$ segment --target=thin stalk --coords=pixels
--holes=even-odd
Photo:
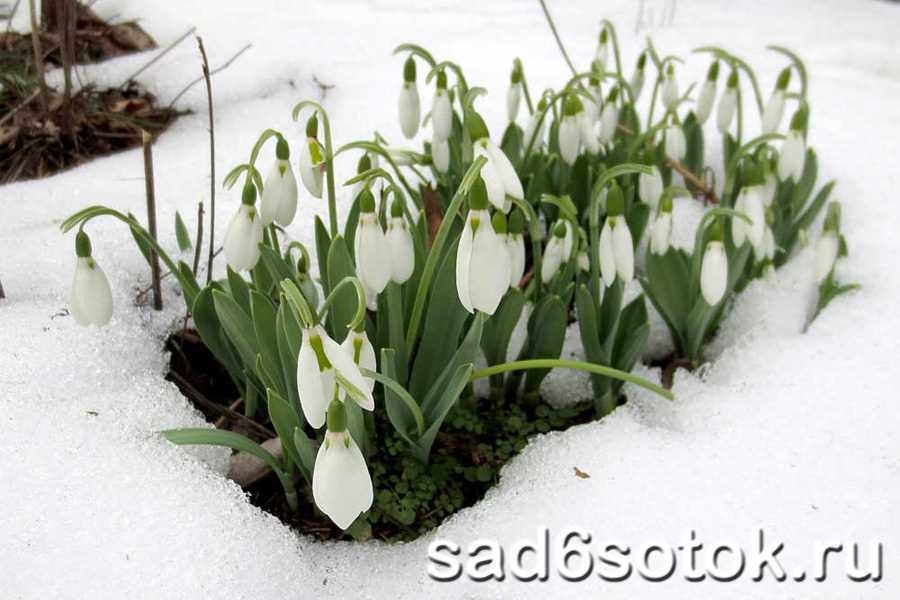
[[[585,371],[634,384],[651,391],[669,400],[675,400],[672,392],[639,376],[606,366],[597,364],[565,359],[529,359],[509,362],[484,368],[473,372],[470,377],[471,381],[510,371],[537,369],[565,368]]]
[[[209,71],[208,76],[214,75],[224,70],[230,66],[245,52],[252,47],[252,44],[246,44],[233,55],[224,63],[218,67]],[[173,99],[169,104],[168,108],[172,109],[179,99],[195,85],[206,78],[202,75],[188,83]]]
[[[29,0],[31,28],[31,36],[34,62],[34,66],[39,83],[39,92],[41,100],[42,110],[43,116],[46,116],[49,110],[48,90],[45,77],[42,58],[43,54],[40,37],[40,28],[37,19],[35,0]]]
[[[542,9],[560,50],[566,62],[573,74],[576,74],[577,72],[567,52],[559,35],[554,22],[546,6],[545,0],[539,0]]]
[[[195,244],[195,249],[192,267],[192,271],[196,279],[199,266],[203,236],[203,224],[204,210],[203,201],[198,202],[197,221],[197,228]]]
[[[332,238],[336,237],[338,233],[334,168],[334,158],[335,154],[332,141],[332,137],[329,118],[323,107],[318,103],[311,101],[303,101],[294,106],[292,113],[292,119],[296,122],[303,108],[308,107],[315,109],[320,117],[322,122],[325,151],[326,181],[328,198],[330,233]]]
[[[193,26],[181,36],[171,43],[163,50],[143,65],[126,79],[125,79],[120,88],[124,88],[129,83],[166,55],[188,37],[196,31],[196,27]]]
[[[142,135],[145,186],[148,218],[148,230],[151,237],[157,241],[157,231],[154,175],[152,153],[152,136],[144,129]],[[162,310],[163,306],[161,288],[159,258],[155,249],[151,246],[149,254],[151,270],[151,277],[153,293],[153,306],[156,311]]]
[[[209,136],[210,144],[210,223],[209,250],[207,264],[207,286],[211,282],[213,270],[215,237],[215,193],[216,189],[215,164],[214,108],[208,59],[202,38],[198,36],[197,40],[202,59],[202,71],[207,91]],[[199,242],[197,251],[199,254]]]
[[[4,290],[2,285],[2,281],[0,281],[0,299],[4,299],[6,298]]]
[[[75,50],[74,42],[75,32],[75,0],[58,0],[59,12],[61,19],[59,23],[60,37],[60,47],[64,80],[63,107],[63,129],[68,137],[74,134],[74,121],[72,107],[72,79],[71,75],[75,58],[74,54]]]
[[[364,322],[366,310],[366,300],[364,288],[358,278],[351,276],[346,276],[330,291],[318,313],[317,319],[320,323],[323,320],[328,309],[337,297],[337,294],[340,290],[348,285],[352,285],[355,289],[357,297],[357,309],[353,319],[348,325],[348,328],[352,330],[358,330]]]

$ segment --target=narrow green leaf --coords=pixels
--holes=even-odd
[[[177,242],[180,250],[184,252],[192,248],[192,243],[190,235],[186,226],[179,212],[176,210],[175,219],[175,229]]]

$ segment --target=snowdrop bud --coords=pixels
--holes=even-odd
[[[731,219],[732,235],[735,246],[740,248],[747,239],[755,247],[762,243],[765,226],[765,208],[763,203],[764,187],[756,182],[742,187],[735,202],[735,209],[750,219],[749,223],[738,217]]]
[[[701,268],[701,293],[706,303],[711,306],[718,304],[724,296],[727,285],[728,275],[728,260],[722,240],[721,226],[716,222],[712,227],[712,233],[711,238],[707,245],[703,256]]]
[[[667,156],[677,161],[682,161],[686,153],[686,142],[682,127],[673,124],[666,129],[664,149]]]
[[[602,143],[607,144],[612,142],[614,138],[619,119],[620,110],[615,103],[617,98],[618,88],[613,88],[605,104],[601,113],[600,120],[601,121],[599,138]]]
[[[645,73],[646,53],[642,53],[639,57],[637,63],[636,68],[629,82],[631,89],[634,103],[637,103],[643,89],[645,78]]]
[[[315,114],[307,121],[307,140],[299,146],[299,170],[302,182],[311,195],[317,198],[322,198],[322,185],[324,162],[324,151],[316,138],[317,118]]]
[[[431,117],[433,128],[433,137],[444,142],[450,137],[452,129],[452,109],[447,86],[447,77],[442,69],[437,75],[437,85],[432,106]]]
[[[674,66],[670,63],[667,68],[662,87],[662,100],[664,105],[668,111],[674,111],[676,108],[680,99],[677,82],[674,71]]]
[[[90,239],[84,231],[80,230],[76,235],[76,254],[77,258],[75,272],[69,302],[69,311],[78,324],[85,326],[90,325],[103,326],[110,321],[113,309],[110,285],[104,272],[92,257]]]
[[[724,135],[730,127],[735,115],[737,106],[737,93],[738,75],[736,70],[732,70],[727,81],[725,91],[719,101],[717,112],[717,127],[720,133]]]
[[[375,372],[377,368],[376,354],[374,348],[369,339],[365,330],[364,328],[360,331],[351,330],[345,339],[340,345],[351,358],[355,364],[362,368]],[[364,375],[363,378],[367,385],[370,392],[374,389],[375,380]]]
[[[416,68],[414,59],[410,56],[406,61],[404,65],[404,81],[399,98],[398,109],[399,119],[403,135],[409,139],[413,138],[417,133],[420,119],[420,103],[418,91],[416,83]]]
[[[359,516],[371,507],[373,500],[373,489],[370,475],[364,458],[359,448],[346,429],[346,415],[336,416],[339,410],[342,414],[345,409],[341,402],[333,402],[329,411],[328,430],[316,456],[313,473],[313,497],[317,507],[321,510],[341,529],[348,529]]]
[[[658,169],[655,165],[651,167],[653,172],[650,174],[640,173],[638,180],[639,199],[650,208],[652,213],[656,211],[663,192],[663,180]]]
[[[569,94],[565,100],[563,114],[559,127],[558,136],[558,143],[561,156],[565,163],[569,165],[573,164],[578,156],[581,139],[581,134],[579,120],[579,116],[583,111],[583,106],[576,94]]]
[[[415,265],[415,255],[412,235],[403,217],[402,207],[399,200],[394,200],[391,209],[391,217],[389,221],[386,235],[388,246],[390,250],[391,280],[399,284],[405,283],[412,275]]]
[[[468,194],[470,208],[458,243],[456,261],[456,280],[458,296],[461,303],[468,312],[473,313],[476,309],[492,316],[509,286],[510,278],[510,258],[503,242],[494,231],[487,208],[488,204],[487,190],[482,178],[475,180]]]
[[[765,107],[762,116],[762,133],[767,134],[776,132],[779,128],[783,117],[786,89],[790,80],[790,68],[786,67],[780,74],[777,81],[776,88]]]
[[[254,205],[256,198],[256,189],[249,181],[244,187],[241,205],[229,224],[225,236],[223,246],[226,262],[236,272],[253,269],[256,265],[260,256],[259,244],[263,241],[263,225]]]
[[[518,199],[524,199],[524,192],[517,173],[503,150],[490,140],[488,136],[487,128],[480,116],[473,110],[467,110],[466,115],[466,126],[472,140],[475,157],[483,156],[488,160],[481,168],[480,179],[484,182],[491,205],[505,213],[509,212],[512,203],[506,196]]]
[[[815,248],[815,272],[816,282],[820,284],[829,276],[833,269],[840,250],[840,205],[836,202],[831,202],[829,207],[824,226],[823,233],[816,243]]]
[[[360,210],[359,221],[355,234],[354,247],[357,266],[357,275],[366,290],[376,295],[382,292],[392,276],[391,251],[375,212],[375,200],[370,190],[364,188],[359,197],[359,204]]]
[[[593,63],[593,71],[601,77],[605,74],[608,61],[608,32],[605,26],[600,31],[597,49]]]
[[[633,278],[634,266],[633,240],[627,223],[624,216],[624,197],[620,187],[613,182],[607,197],[608,215],[600,236],[599,244],[601,276],[606,286],[611,286],[617,277],[627,284]]]
[[[519,283],[524,275],[525,267],[525,247],[523,234],[524,226],[524,220],[522,214],[519,210],[515,210],[509,214],[508,229],[505,242],[505,245],[510,258],[510,287],[517,287]]]
[[[758,245],[753,245],[754,256],[758,262],[766,261],[771,261],[774,257],[776,248],[773,231],[769,225],[766,225],[764,231],[761,241]]]
[[[650,246],[652,254],[662,255],[666,254],[671,246],[672,220],[672,199],[668,194],[662,201],[662,202],[651,232],[651,241]]]
[[[449,167],[450,154],[449,143],[447,139],[440,140],[435,134],[432,139],[431,148],[431,154],[432,162],[436,170],[440,173],[446,173]]]
[[[286,227],[293,221],[297,207],[297,183],[291,168],[287,142],[281,137],[278,142],[277,153],[277,160],[273,165],[266,179],[260,205],[260,215],[264,227],[275,221]]]
[[[772,171],[767,169],[763,187],[763,203],[766,208],[770,207],[774,200],[777,189],[777,180],[775,175]]]
[[[792,120],[791,129],[782,145],[781,153],[778,162],[778,177],[783,180],[791,179],[795,182],[799,181],[804,169],[806,147],[804,134],[806,123],[806,111],[802,108],[797,111]]]
[[[549,283],[559,270],[561,264],[568,260],[569,256],[566,252],[565,243],[566,227],[563,222],[558,222],[553,229],[553,234],[548,242],[544,251],[541,278],[544,284]]]
[[[707,74],[707,78],[702,87],[700,93],[696,106],[695,113],[697,120],[701,125],[707,121],[711,113],[715,100],[717,88],[717,82],[719,67],[719,62],[715,61],[711,65]]]
[[[590,263],[588,253],[583,249],[578,252],[576,259],[579,270],[587,273],[590,269]]]
[[[507,92],[507,114],[509,122],[515,122],[519,109],[522,93],[522,73],[515,65],[511,75],[511,80],[509,88]]]

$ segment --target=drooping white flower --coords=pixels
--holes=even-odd
[[[778,177],[782,180],[792,179],[796,183],[802,175],[805,161],[806,149],[805,141],[802,131],[792,129],[784,140],[778,162]]]
[[[317,454],[314,466],[312,483],[314,503],[341,529],[348,529],[359,516],[370,508],[373,502],[373,486],[366,462],[359,448],[347,430],[343,403],[333,402],[328,411],[328,430]]]
[[[507,91],[507,114],[509,122],[515,122],[518,113],[522,95],[522,91],[521,74],[514,69],[513,71],[510,85]]]
[[[302,182],[310,194],[316,198],[322,198],[322,182],[325,162],[324,157],[324,150],[316,138],[317,121],[314,115],[307,124],[307,138],[304,143],[300,143],[298,165]]]
[[[369,339],[365,330],[365,328],[360,331],[351,330],[341,344],[342,347],[359,367],[375,372],[377,368],[376,354],[374,348]],[[374,389],[375,379],[363,375],[364,380],[368,386],[369,392]]]
[[[718,61],[714,61],[710,67],[705,81],[702,87],[696,104],[695,115],[699,124],[705,124],[711,113],[715,101],[717,90],[717,82],[719,66]]]
[[[674,66],[670,63],[667,68],[662,85],[661,94],[662,100],[665,107],[668,111],[673,111],[676,109],[680,99],[678,85],[674,70]]]
[[[770,171],[765,176],[765,180],[763,186],[763,203],[766,208],[769,208],[773,203],[777,189],[777,180],[775,174]]]
[[[374,410],[374,401],[371,390],[357,365],[347,351],[331,338],[319,324],[303,329],[297,368],[297,385],[302,410],[306,419],[312,427],[318,429],[325,423],[326,412],[331,401],[342,396],[339,389],[365,410]],[[352,385],[354,389],[348,389],[346,384]]]
[[[354,241],[354,254],[356,261],[356,269],[357,275],[365,290],[376,295],[382,292],[390,279],[392,272],[390,248],[375,211],[375,199],[370,190],[366,189],[360,193],[359,199],[360,213]]]
[[[525,246],[523,234],[524,222],[521,212],[516,210],[510,214],[507,233],[505,240],[505,246],[510,258],[510,287],[514,287],[518,286],[524,274],[525,268]]]
[[[815,251],[815,277],[817,283],[822,283],[828,276],[834,267],[839,251],[840,244],[838,236],[836,232],[831,230],[826,230],[816,242]]]
[[[775,133],[780,127],[784,112],[786,91],[790,78],[790,68],[785,68],[780,74],[776,83],[776,87],[764,108],[762,116],[762,133],[765,134]]]
[[[605,26],[601,30],[599,35],[598,44],[594,60],[592,64],[592,71],[602,78],[606,71],[608,63],[609,52],[608,45],[608,32]]]
[[[104,272],[92,257],[90,240],[85,232],[80,230],[76,236],[76,253],[77,259],[69,303],[69,311],[78,324],[85,326],[90,325],[103,326],[110,321],[113,308],[111,290],[108,280]]]
[[[663,180],[658,169],[655,165],[651,167],[652,169],[652,174],[639,173],[638,184],[639,197],[642,202],[650,207],[652,213],[658,209],[659,201],[663,192]]]
[[[569,165],[573,165],[579,153],[581,140],[580,127],[579,121],[577,115],[564,115],[560,122],[558,130],[558,142],[561,156],[565,163]]]
[[[236,272],[253,269],[256,265],[260,256],[259,244],[263,241],[263,227],[262,220],[258,214],[255,206],[256,194],[256,188],[249,183],[244,187],[241,205],[227,227],[223,244],[223,248],[227,264]]]
[[[260,215],[264,226],[276,221],[283,226],[289,225],[293,220],[296,213],[298,192],[297,183],[290,164],[287,142],[283,138],[278,140],[277,157],[265,181],[260,206]]]
[[[441,70],[437,76],[437,86],[433,100],[432,106],[431,117],[433,129],[433,138],[441,141],[445,141],[450,137],[452,129],[452,109],[448,92],[446,88],[446,74]]]
[[[671,245],[671,239],[673,223],[671,198],[667,197],[663,201],[659,211],[654,222],[651,234],[650,245],[651,253],[658,255],[663,255],[667,253]]]
[[[703,256],[701,268],[701,294],[708,305],[713,306],[719,303],[724,296],[727,285],[728,273],[728,264],[727,257],[723,243],[715,239],[708,242]]]
[[[506,155],[488,136],[487,128],[479,115],[472,110],[466,115],[467,125],[473,143],[474,157],[484,156],[488,161],[481,168],[480,179],[484,182],[490,204],[505,213],[509,212],[511,205],[511,200],[507,196],[519,199],[524,199],[524,193],[521,182],[514,168]]]
[[[639,56],[635,70],[629,82],[633,98],[634,103],[637,103],[643,89],[645,80],[645,73],[644,69],[646,61],[646,53],[643,53]]]
[[[436,135],[432,138],[431,151],[432,162],[436,170],[440,173],[446,173],[449,167],[450,153],[449,143],[447,139],[440,140]]]
[[[769,260],[770,261],[774,259],[776,248],[776,246],[772,229],[767,225],[765,229],[760,243],[753,246],[754,255],[757,261]]]
[[[544,284],[549,283],[559,270],[561,265],[570,259],[570,255],[567,251],[565,238],[566,234],[566,225],[559,221],[553,229],[552,235],[544,251],[541,272],[541,279]]]
[[[580,112],[577,117],[581,145],[590,153],[597,153],[600,148],[600,141],[596,129],[596,105],[590,100],[584,100],[585,109]]]
[[[724,135],[730,127],[735,115],[737,106],[737,92],[738,78],[737,71],[733,70],[730,75],[726,83],[726,88],[719,101],[717,112],[717,127],[719,132]]]
[[[666,156],[675,160],[682,161],[686,153],[686,141],[683,130],[680,126],[674,124],[666,128],[664,148]]]
[[[741,189],[735,202],[735,209],[750,218],[750,223],[736,217],[731,220],[732,237],[736,247],[742,246],[747,239],[755,247],[762,243],[766,225],[765,220],[765,212],[763,197],[765,191],[762,184],[745,186]]]
[[[487,191],[483,180],[479,178],[475,182],[469,192],[469,210],[458,245],[456,260],[456,281],[459,300],[465,309],[472,314],[477,309],[492,316],[510,284],[510,257],[501,238],[495,232],[488,209]]]
[[[576,258],[578,267],[582,271],[587,273],[590,269],[590,261],[587,252],[584,250],[580,250],[577,254]]]
[[[396,283],[403,284],[411,277],[415,266],[415,256],[413,239],[403,215],[399,201],[394,201],[391,210],[391,217],[388,222],[386,237],[390,252],[391,280]]]
[[[630,230],[624,216],[624,197],[620,188],[615,184],[609,191],[607,203],[609,212],[601,232],[599,241],[600,267],[602,279],[607,287],[611,286],[618,277],[625,285],[632,280],[634,273],[634,254],[633,241]]]
[[[620,110],[613,102],[607,102],[604,106],[600,118],[600,125],[599,140],[604,144],[608,144],[613,141],[619,120]]]
[[[410,56],[404,64],[404,80],[399,97],[398,108],[398,113],[401,130],[404,136],[409,139],[413,138],[416,134],[418,130],[420,119],[420,100],[416,80],[416,69],[414,59]]]

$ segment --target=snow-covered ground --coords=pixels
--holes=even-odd
[[[695,46],[721,43],[756,66],[766,96],[783,61],[764,46],[776,42],[800,51],[811,71],[811,141],[821,156],[820,178],[836,178],[851,255],[840,267],[845,279],[862,283],[863,291],[841,297],[802,335],[812,285],[809,256],[799,256],[771,280],[756,282],[743,294],[713,348],[714,363],[700,375],[678,374],[671,404],[631,389],[632,403],[605,420],[537,438],[503,473],[497,489],[426,538],[410,544],[321,544],[297,535],[248,503],[239,488],[222,477],[224,452],[172,447],[155,433],[167,427],[198,425],[202,420],[172,385],[163,381],[162,339],[183,312],[171,286],[166,288],[167,310],[157,313],[133,306],[134,290],[147,284],[147,271],[124,226],[97,220],[90,226],[96,257],[111,277],[116,305],[113,324],[103,330],[83,329],[62,314],[74,265],[73,238],[59,235],[59,220],[87,204],[102,202],[141,214],[143,202],[142,166],[138,150],[105,158],[52,178],[0,187],[0,277],[9,298],[0,302],[0,598],[463,598],[503,597],[710,598],[895,598],[899,596],[900,416],[896,383],[900,338],[900,277],[896,268],[900,139],[900,5],[891,2],[830,0],[729,2],[682,0],[670,26],[657,24],[667,0],[647,0],[657,20],[636,34],[637,1],[549,2],[574,60],[588,64],[602,17],[618,24],[628,72],[647,33],[661,49],[691,58],[686,72],[701,78],[708,61],[689,52]],[[324,98],[338,143],[380,133],[398,141],[395,105],[403,62],[389,53],[401,41],[415,41],[462,65],[470,82],[492,90],[479,105],[499,136],[511,60],[521,56],[533,90],[562,83],[567,74],[536,1],[433,2],[245,2],[100,0],[94,8],[101,14],[136,18],[163,45],[196,24],[216,67],[248,41],[254,48],[215,79],[218,178],[243,159],[263,127],[299,134],[288,113],[295,100],[320,97],[313,77],[334,86]],[[438,537],[466,546],[479,537],[508,543],[533,534],[539,525],[555,534],[576,526],[594,533],[596,551],[610,540],[640,548],[656,540],[677,545],[691,528],[709,544],[731,541],[755,550],[758,528],[787,544],[781,557],[786,566],[809,566],[816,541],[861,542],[864,562],[871,564],[870,540],[884,543],[884,576],[880,582],[853,583],[843,573],[843,557],[832,558],[829,581],[754,582],[750,571],[734,583],[642,580],[567,582],[556,576],[543,583],[436,583],[425,575],[427,545]],[[196,202],[209,193],[204,91],[198,86],[183,99],[197,113],[180,119],[154,146],[163,241],[175,248],[172,218],[177,207],[193,227]],[[195,47],[187,42],[140,78],[165,101],[200,72]],[[116,82],[147,59],[137,55],[80,70],[82,80]],[[309,241],[312,214],[324,214],[324,204],[304,197],[292,234]],[[233,193],[219,196],[219,234],[239,201]],[[554,374],[547,391],[563,398],[579,381]],[[336,167],[349,177],[355,156]]]

